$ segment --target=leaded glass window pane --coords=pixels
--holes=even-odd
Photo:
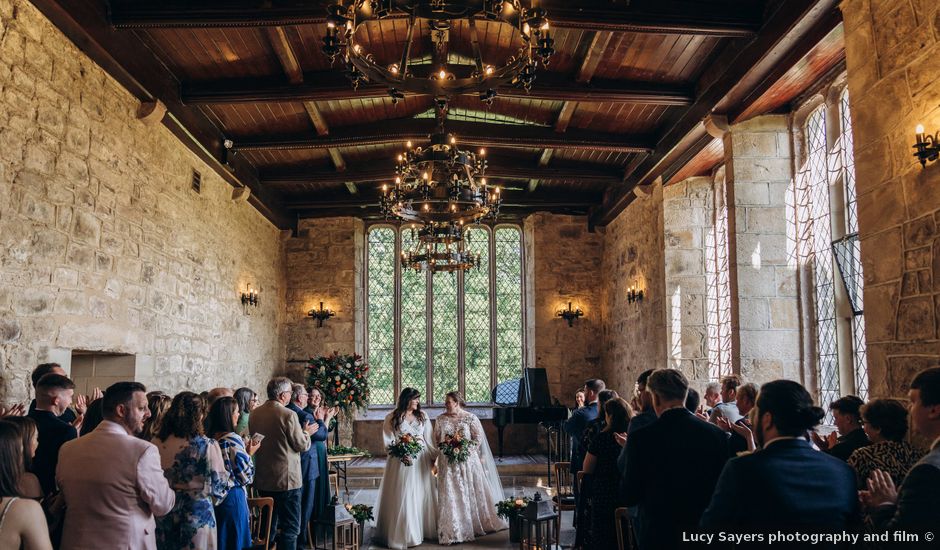
[[[848,88],[840,96],[840,121],[841,127],[840,146],[838,152],[842,159],[843,183],[845,191],[846,229],[847,234],[859,233],[858,223],[856,181],[853,138]],[[869,385],[868,381],[867,354],[864,314],[854,315],[852,320],[853,368],[856,395],[867,401]],[[854,257],[852,263],[859,281],[864,281],[859,247],[852,247]],[[859,309],[863,310],[863,293],[858,293]]]
[[[368,330],[368,347],[370,370],[371,404],[392,404],[395,398],[394,391],[394,319],[395,305],[394,284],[396,264],[395,243],[395,230],[387,227],[377,227],[370,230],[368,236],[368,312],[367,316]]]
[[[465,399],[469,402],[486,402],[490,400],[491,381],[490,377],[491,367],[490,341],[491,333],[489,259],[489,231],[483,228],[469,228],[465,234],[467,250],[480,258],[478,267],[464,272],[464,301]]]
[[[418,389],[423,396],[427,396],[427,347],[428,343],[427,328],[427,274],[410,269],[403,269],[401,273],[401,332],[400,336],[401,348],[401,388],[410,387]],[[402,250],[410,250],[413,244],[414,237],[410,229],[406,229],[401,232]]]
[[[523,367],[522,266],[522,241],[520,229],[513,227],[500,227],[495,230],[496,329],[497,369],[497,383],[521,376]]]
[[[446,393],[459,389],[458,368],[458,322],[457,299],[457,273],[441,273],[433,275],[433,363],[433,403],[443,403]]]

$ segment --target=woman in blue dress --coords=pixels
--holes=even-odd
[[[322,439],[312,436],[311,443],[316,446],[318,465],[320,474],[316,481],[314,503],[314,512],[313,517],[319,517],[331,500],[331,494],[328,464],[326,439]],[[337,411],[335,407],[327,408],[323,403],[322,393],[317,388],[310,388],[308,392],[308,406],[305,410],[314,416],[315,420],[328,428]]]
[[[252,547],[247,500],[246,487],[252,483],[255,469],[251,457],[260,446],[260,442],[248,439],[247,447],[241,436],[234,432],[240,410],[235,399],[231,397],[221,397],[214,402],[210,409],[208,423],[211,435],[219,444],[231,487],[226,497],[215,508],[217,527],[218,550],[241,550]]]
[[[229,489],[229,481],[218,442],[203,435],[203,423],[206,413],[201,397],[191,392],[182,392],[175,396],[163,420],[157,437],[153,442],[158,448],[164,474],[176,495],[176,502],[170,513],[156,520],[157,546],[159,550],[217,550],[216,521],[213,506],[224,499]]]

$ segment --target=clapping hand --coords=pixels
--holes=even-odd
[[[753,432],[747,424],[743,423],[730,423],[730,429],[735,433],[745,439],[748,447],[748,451],[754,451],[756,448],[756,444],[754,439]]]
[[[92,401],[103,398],[103,393],[101,389],[97,387],[95,387],[91,398],[90,401]]]
[[[253,456],[261,446],[261,441],[254,438],[249,438],[246,444],[246,451],[249,456]]]
[[[628,435],[627,433],[619,432],[615,432],[614,435],[616,443],[622,448],[626,445]]]
[[[716,425],[724,431],[728,433],[732,433],[732,423],[728,419],[723,416],[719,415],[716,419]]]
[[[83,416],[87,411],[87,396],[80,394],[75,394],[73,401],[73,406],[78,416]]]
[[[883,505],[889,505],[896,504],[897,500],[897,490],[893,480],[890,476],[880,469],[877,469],[872,472],[867,482],[868,489],[859,491],[859,495],[862,505],[869,510]]]
[[[319,429],[319,424],[316,422],[311,423],[309,422],[305,422],[303,429],[308,435],[311,435]]]
[[[12,416],[24,416],[26,413],[26,409],[24,404],[20,403],[7,408],[8,407],[0,407],[0,418]]]

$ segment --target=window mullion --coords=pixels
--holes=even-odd
[[[457,274],[457,338],[457,363],[458,391],[466,399],[465,364],[465,360],[466,356],[465,349],[466,342],[465,337],[465,272],[460,270]]]
[[[426,376],[425,400],[428,405],[433,404],[433,389],[434,345],[433,316],[434,306],[433,283],[433,276],[432,271],[428,270],[425,272],[426,282],[426,368],[425,370]]]
[[[400,393],[402,388],[402,361],[401,320],[402,298],[402,266],[400,262],[402,246],[401,229],[395,230],[394,249],[394,289],[393,293],[394,313],[393,317],[394,331],[393,348],[394,346],[393,361],[393,402],[397,402],[397,397]]]
[[[488,247],[489,257],[488,266],[490,329],[490,389],[495,388],[498,382],[498,375],[497,371],[498,359],[497,355],[498,349],[497,337],[498,329],[497,325],[496,290],[496,273],[497,265],[495,239],[496,229],[494,226],[488,234]]]

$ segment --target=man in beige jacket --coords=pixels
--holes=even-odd
[[[272,523],[272,534],[279,526],[281,530],[277,543],[278,550],[296,550],[300,532],[301,500],[303,480],[301,473],[300,455],[310,447],[310,436],[317,428],[317,423],[301,426],[297,415],[285,406],[290,402],[292,391],[292,382],[286,377],[277,377],[268,382],[267,388],[268,402],[252,410],[249,420],[249,429],[252,435],[259,434],[264,436],[260,448],[254,456],[256,468],[254,486],[262,496],[273,497],[275,504],[275,511]]]
[[[144,385],[136,382],[118,382],[107,388],[103,398],[103,421],[89,434],[65,443],[60,451],[56,477],[67,505],[61,548],[65,550],[96,550],[101,549],[156,550],[155,517],[165,516],[175,505],[175,494],[164,476],[157,447],[137,437],[150,414]]]

